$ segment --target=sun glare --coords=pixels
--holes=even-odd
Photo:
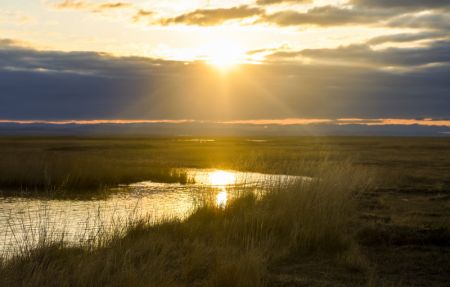
[[[243,62],[245,59],[245,51],[235,43],[229,42],[218,42],[208,45],[206,52],[205,50],[206,57],[206,61],[211,65],[221,70],[228,70]]]
[[[210,173],[208,177],[208,179],[211,184],[211,185],[218,186],[222,186],[231,185],[235,183],[236,179],[234,174],[230,172],[222,171],[215,171],[211,173]]]
[[[216,203],[219,207],[223,207],[226,206],[228,199],[228,194],[226,188],[227,186],[232,185],[236,183],[236,177],[234,173],[220,170],[218,170],[213,172],[209,173],[208,178],[209,183],[214,186],[218,187],[222,190],[216,195]]]
[[[226,191],[221,191],[223,192],[218,193],[216,197],[216,203],[219,207],[223,207],[226,206],[228,199],[228,195]]]

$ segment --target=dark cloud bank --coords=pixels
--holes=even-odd
[[[364,51],[360,54],[361,47],[339,48],[354,50],[340,54],[338,50],[308,50],[300,52],[310,57],[326,58],[340,55],[349,62],[367,58],[367,62],[378,64],[366,67],[269,63],[260,65],[245,65],[225,75],[203,63],[184,63],[132,57],[115,58],[105,54],[85,52],[45,52],[16,46],[13,40],[2,40],[0,44],[0,119],[22,120],[31,119],[51,120],[112,119],[186,119],[220,121],[250,119],[303,118],[419,118],[450,119],[450,43],[443,41],[429,47],[412,50],[387,50],[381,53]],[[271,127],[244,125],[202,124],[197,122],[186,124],[163,124],[129,125],[128,130],[162,133],[183,134],[230,132],[256,134],[296,134],[313,133],[359,134],[363,133],[376,134],[443,134],[450,131],[449,127],[373,127],[359,126],[313,125],[301,127]],[[29,126],[3,123],[0,128],[2,132],[24,131],[49,132],[47,128],[40,125]],[[105,131],[126,129],[121,125],[84,126],[84,131]],[[392,61],[403,69],[401,73],[379,69],[379,65]],[[81,125],[65,125],[64,131],[80,132]],[[58,125],[53,131],[64,128]]]

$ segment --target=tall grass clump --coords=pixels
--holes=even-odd
[[[270,274],[275,267],[287,261],[303,262],[309,258],[327,257],[333,262],[341,262],[354,267],[360,258],[355,252],[350,226],[355,212],[355,197],[369,187],[371,179],[369,174],[346,163],[323,165],[317,168],[313,180],[283,181],[267,183],[267,190],[259,194],[249,192],[233,200],[225,207],[219,207],[213,203],[206,203],[184,220],[168,220],[152,224],[145,220],[139,220],[128,227],[126,231],[111,237],[92,249],[88,246],[70,247],[62,243],[48,244],[3,261],[0,267],[0,286],[213,286],[222,287],[273,286]]]
[[[30,158],[22,158],[16,155],[9,157],[6,156],[0,160],[0,187],[4,190],[32,191],[34,193],[50,193],[57,196],[63,192],[76,195],[78,194],[98,192],[105,188],[116,186],[120,184],[126,184],[149,180],[168,183],[188,183],[192,180],[188,177],[187,173],[181,170],[167,167],[143,165],[136,161],[123,161],[112,158],[103,157],[75,156],[68,155],[64,156],[38,156]]]

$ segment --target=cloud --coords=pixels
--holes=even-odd
[[[359,6],[382,8],[390,9],[391,8],[399,8],[405,10],[424,10],[440,8],[446,8],[450,6],[450,1],[448,0],[388,0],[353,0],[350,2],[354,5]]]
[[[435,120],[430,118],[420,119],[404,119],[399,118],[395,119],[337,119],[338,124],[345,125],[355,125],[353,124],[372,126],[395,125],[412,125],[429,126],[433,126],[450,127],[450,120]]]
[[[121,119],[126,120],[140,119],[145,120],[159,119],[178,120],[183,119],[221,121],[295,118],[306,119],[369,118],[377,119],[401,118],[405,119],[424,118],[449,119],[450,93],[450,65],[446,64],[396,73],[357,65],[339,66],[327,64],[269,63],[258,65],[243,65],[227,75],[227,89],[222,89],[224,77],[213,68],[201,63],[186,63],[134,57],[114,57],[103,53],[81,52],[36,51],[30,48],[14,47],[15,40],[2,40],[0,50],[0,111],[3,119],[20,120],[32,120],[36,119],[55,120]],[[444,41],[423,50],[405,51],[388,50],[394,63],[407,64],[448,60],[448,43]],[[334,51],[322,50],[303,52],[310,57],[325,59],[333,57],[350,62],[368,57],[373,61],[379,57],[371,54],[377,52],[360,47],[344,47]],[[377,60],[383,63],[388,60]]]
[[[373,45],[377,45],[387,43],[400,43],[420,41],[433,41],[439,39],[444,39],[449,37],[448,33],[444,31],[431,31],[429,32],[405,33],[400,33],[375,37],[369,40],[366,44]]]
[[[82,10],[89,9],[92,7],[92,6],[93,5],[85,1],[65,0],[62,2],[61,2],[53,4],[53,7],[59,9],[72,9],[77,10],[84,9]]]
[[[337,5],[314,6],[305,12],[294,9],[291,4],[315,3],[313,0],[259,0],[253,5],[245,5],[223,8],[199,9],[182,14],[159,19],[156,19],[157,12],[139,8],[130,2],[110,2],[98,3],[86,0],[65,0],[53,5],[53,8],[91,11],[95,13],[120,9],[135,8],[136,12],[132,19],[134,22],[145,21],[150,25],[174,25],[181,24],[185,25],[208,26],[220,25],[229,21],[254,18],[253,24],[267,23],[282,26],[298,26],[311,25],[325,27],[352,25],[381,26],[399,28],[437,29],[450,29],[450,0],[432,0],[428,1],[404,0],[384,0],[380,1],[370,0],[353,0],[345,4]],[[286,4],[282,9],[272,13],[266,13],[265,5]]]
[[[133,20],[134,22],[138,22],[142,20],[143,19],[153,18],[154,15],[155,17],[155,13],[156,12],[143,9],[138,9],[138,10],[134,16],[133,15]]]
[[[450,41],[437,41],[426,47],[402,48],[389,48],[381,50],[374,50],[366,45],[352,45],[335,49],[311,49],[302,51],[302,55],[309,57],[317,58],[338,59],[344,61],[349,61],[353,63],[358,62],[366,62],[374,65],[387,66],[416,66],[441,63],[441,64],[450,63]]]
[[[200,9],[187,13],[176,16],[176,17],[160,19],[158,24],[165,25],[180,24],[191,25],[206,26],[219,25],[231,20],[239,20],[254,17],[263,14],[264,10],[260,8],[245,5],[241,6],[229,8],[205,9]]]
[[[316,25],[319,26],[331,26],[357,24],[370,24],[379,22],[385,17],[392,16],[391,11],[377,10],[378,11],[366,10],[362,11],[357,9],[349,8],[343,8],[335,6],[322,6],[310,9],[305,12],[300,12],[293,10],[286,10],[262,16],[258,21],[259,22],[273,23],[280,26]]]
[[[18,120],[0,119],[0,124],[36,125],[121,125],[144,124],[174,124],[199,123],[233,125],[260,125],[264,126],[273,125],[284,126],[307,125],[329,124],[346,125],[359,125],[374,126],[397,125],[414,125],[436,127],[450,127],[450,120],[430,119],[432,118],[420,119],[403,119],[399,118],[393,119],[389,118],[383,119],[365,119],[361,118],[325,119],[303,118],[282,118],[280,119],[263,119],[241,120],[219,121],[203,121],[183,119],[179,120],[163,119],[145,120],[147,119],[101,119],[79,120]]]
[[[130,3],[120,2],[116,2],[112,3],[105,3],[98,5],[98,9],[101,10],[108,9],[112,9],[127,8],[131,6],[131,4]]]
[[[93,52],[70,52],[48,51],[40,51],[20,46],[21,42],[9,39],[0,39],[0,69],[15,71],[31,71],[61,73],[68,73],[84,75],[92,75],[106,77],[136,76],[139,75],[151,74],[162,62],[165,66],[176,65],[182,65],[182,63],[139,57],[115,57],[105,53]]]
[[[271,14],[261,14],[255,23],[271,23],[280,26],[294,26],[311,25],[328,27],[330,26],[357,25],[373,25],[400,28],[412,28],[450,30],[450,9],[450,1],[411,1],[407,0],[403,1],[390,1],[354,0],[348,5],[338,5],[315,6],[306,11],[299,11],[289,7]],[[294,3],[299,1],[269,1],[266,3]]]
[[[0,119],[0,124],[9,124],[32,125],[42,124],[47,125],[93,125],[112,124],[116,125],[139,124],[150,124],[161,123],[174,124],[189,123],[194,121],[192,120],[172,120],[168,119],[148,120],[132,119],[134,120],[124,119],[105,119],[83,120],[16,120]]]
[[[272,23],[281,26],[300,26],[305,25],[328,26],[336,26],[362,24],[367,25],[374,25],[398,28],[418,28],[425,29],[446,30],[450,29],[450,14],[441,12],[430,12],[423,14],[414,14],[403,12],[393,9],[386,9],[378,7],[373,8],[356,6],[352,7],[324,6],[311,8],[305,12],[299,12],[295,10],[283,10],[272,14],[262,15],[257,22],[262,23]]]
[[[399,28],[415,28],[420,29],[441,30],[447,33],[450,28],[450,13],[425,13],[427,14],[411,15],[412,14],[403,15],[393,18],[386,22],[387,26]]]
[[[311,3],[315,0],[258,0],[255,2],[259,5],[267,5],[282,4],[286,3],[293,4],[302,4]]]
[[[125,9],[133,7],[132,3],[124,2],[113,2],[97,3],[93,3],[88,1],[78,0],[66,0],[52,5],[54,8],[64,10],[85,10],[93,12],[101,12],[110,10]]]
[[[351,0],[348,2],[354,6],[376,8],[385,8],[389,9],[394,8],[398,8],[406,10],[423,10],[441,8],[446,8],[450,6],[450,0],[385,0]],[[296,4],[313,3],[315,0],[257,0],[256,3],[260,5],[285,4]]]
[[[281,119],[263,119],[241,120],[237,120],[225,121],[219,122],[223,124],[242,125],[297,125],[309,125],[316,124],[331,123],[334,121],[331,119],[324,119],[304,118],[285,118]]]
[[[8,47],[16,47],[20,46],[22,42],[17,40],[9,39],[0,39],[0,50],[3,46],[3,48]]]
[[[376,50],[365,44],[355,44],[336,48],[320,49],[306,49],[298,51],[286,50],[276,50],[267,57],[272,60],[283,60],[307,58],[330,63],[341,64],[346,66],[357,65],[367,65],[377,67],[407,67],[422,66],[434,64],[450,64],[450,40],[440,40],[432,43],[428,46],[424,47],[402,48],[389,48]],[[377,39],[373,39],[368,42],[380,42],[380,37]],[[387,41],[387,38],[381,40]]]

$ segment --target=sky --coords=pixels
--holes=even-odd
[[[68,122],[81,124],[161,122],[211,122],[223,124],[281,125],[409,125],[450,127],[450,0],[208,0],[197,1],[175,0],[170,1],[142,0],[0,0],[0,123],[38,123],[63,124]]]

